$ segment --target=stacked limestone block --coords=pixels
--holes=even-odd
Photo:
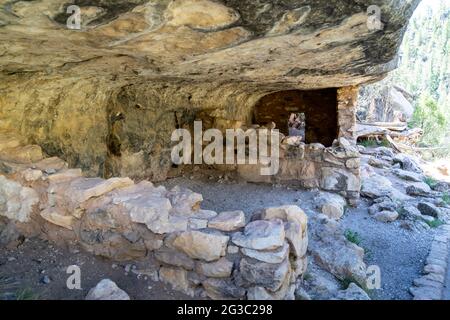
[[[360,179],[360,154],[355,144],[343,137],[336,140],[331,147],[326,147],[319,143],[311,144],[306,144],[300,141],[299,137],[281,137],[280,154],[280,169],[278,173],[272,176],[263,176],[260,174],[262,165],[244,165],[238,166],[238,173],[243,179],[253,182],[280,183],[287,183],[310,189],[319,188],[322,190],[338,193],[349,199],[350,204],[359,199],[361,186]]]
[[[307,265],[306,252],[308,243],[306,214],[299,208],[294,206],[266,209],[254,216],[249,224],[242,211],[218,213],[201,209],[202,196],[189,190],[176,187],[171,190],[155,186],[146,180],[137,184],[127,178],[114,178],[106,180],[99,178],[85,178],[80,169],[68,169],[67,164],[58,158],[40,159],[36,162],[14,159],[14,153],[8,153],[8,159],[4,160],[1,152],[0,197],[0,239],[4,242],[15,242],[20,235],[41,237],[59,244],[68,246],[77,245],[94,254],[120,261],[136,260],[145,261],[154,272],[155,278],[170,284],[173,288],[194,296],[207,296],[214,299],[284,299],[293,298],[296,279],[304,273]]]

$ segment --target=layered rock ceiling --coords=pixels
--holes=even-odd
[[[117,134],[120,144],[133,155],[144,149],[145,162],[164,151],[171,131],[198,116],[199,109],[217,118],[233,120],[245,118],[259,99],[265,95],[280,90],[331,88],[348,86],[379,80],[396,67],[396,55],[408,22],[419,0],[220,0],[118,0],[110,1],[72,0],[42,0],[28,1],[0,0],[0,128],[18,131],[32,143],[38,143],[48,154],[64,157],[70,164],[99,172],[104,168],[111,136],[116,130],[112,114],[127,113],[126,122]],[[66,9],[71,3],[81,7],[81,30],[68,30]],[[381,10],[382,30],[369,30],[367,8],[376,4]],[[166,161],[159,156],[156,162]]]
[[[31,72],[82,74],[86,76],[99,75],[181,79],[191,81],[226,81],[250,83],[268,87],[275,86],[298,88],[339,87],[378,79],[395,67],[395,56],[408,20],[418,1],[362,0],[225,0],[221,1],[199,0],[123,0],[105,1],[77,0],[71,1],[55,0],[15,1],[1,0],[0,7],[1,68],[4,74]],[[65,10],[70,3],[80,6],[82,14],[82,31],[67,30],[66,23],[69,16]],[[383,30],[369,30],[367,9],[371,4],[381,7],[381,19],[385,26]]]

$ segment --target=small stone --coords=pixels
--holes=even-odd
[[[386,223],[395,221],[398,219],[399,215],[396,211],[382,211],[375,214],[375,219],[381,222],[386,222]]]
[[[269,221],[255,221],[248,224],[243,233],[235,233],[232,238],[233,243],[241,247],[258,250],[272,250],[283,246],[285,237],[285,233],[283,223],[280,219]]]
[[[56,208],[47,208],[40,212],[41,217],[51,223],[58,226],[65,228],[69,230],[73,230],[74,217],[72,216],[59,214],[55,209]]]
[[[202,283],[208,297],[215,300],[236,299],[240,299],[244,298],[246,291],[245,289],[237,286],[229,279],[225,279],[209,278]]]
[[[256,286],[260,286],[268,289],[274,292],[280,289],[283,284],[287,279],[289,275],[290,270],[289,263],[287,259],[281,264],[273,264],[261,262],[254,262],[246,258],[242,258],[240,265],[240,270],[242,278],[247,282]]]
[[[170,284],[174,290],[178,290],[190,295],[193,295],[193,291],[190,287],[186,270],[182,269],[173,268],[165,267],[161,267],[159,273],[160,280],[166,284]]]
[[[40,279],[40,282],[43,284],[49,284],[51,281],[50,277],[46,275],[44,276]]]
[[[385,161],[377,158],[371,157],[368,162],[369,165],[373,167],[383,169],[383,168],[387,168],[389,165],[390,164]]]
[[[156,259],[164,263],[172,266],[181,267],[187,270],[193,270],[195,265],[193,260],[183,253],[178,251],[167,248],[166,248],[158,250],[154,254]]]
[[[189,224],[188,224],[190,229],[198,230],[202,229],[206,229],[208,226],[208,220],[205,219],[189,218]]]
[[[295,292],[295,296],[297,300],[309,301],[312,300],[312,299],[308,293],[300,286],[298,286]]]
[[[245,227],[245,215],[243,211],[232,211],[230,212],[223,212],[214,218],[209,221],[208,227],[211,228],[227,232],[236,230]]]
[[[406,189],[406,193],[409,195],[414,196],[426,196],[430,194],[432,190],[431,189],[426,183],[422,182],[411,183]]]
[[[415,172],[420,174],[424,171],[420,168],[420,164],[416,160],[409,156],[401,153],[396,155],[393,159],[394,163],[398,163],[402,166],[401,167],[403,170]]]
[[[25,181],[29,182],[33,182],[39,180],[41,177],[42,179],[43,174],[41,170],[26,169],[26,170],[22,172],[22,175]]]
[[[108,279],[104,279],[98,283],[95,287],[90,290],[85,299],[86,300],[131,300],[128,294],[117,286],[114,282]]]
[[[288,255],[289,251],[289,245],[285,242],[284,246],[277,250],[271,251],[262,251],[245,248],[242,248],[241,250],[243,254],[249,257],[263,262],[270,263],[281,263],[285,260]]]
[[[337,300],[371,300],[367,293],[354,283],[351,283],[347,289],[345,290],[339,291],[337,295]]]
[[[209,210],[205,210],[201,209],[199,211],[195,213],[192,217],[198,219],[204,219],[208,220],[213,218],[217,216],[218,215],[217,212]]]
[[[226,278],[231,276],[232,271],[233,267],[233,263],[225,258],[221,258],[221,259],[215,262],[210,263],[198,262],[196,266],[196,272],[207,277],[216,278]]]
[[[194,192],[188,189],[176,186],[167,195],[172,205],[171,213],[183,216],[191,216],[200,210],[200,206],[203,199],[202,195]]]
[[[177,236],[173,242],[173,246],[185,253],[193,259],[201,259],[209,262],[217,260],[226,254],[226,250],[229,239],[229,237],[221,234],[212,234],[199,231],[186,231]]]
[[[386,156],[390,158],[394,158],[395,156],[395,154],[391,148],[383,147],[378,147],[374,150],[374,154],[378,155],[379,156]]]
[[[304,211],[299,207],[295,205],[287,205],[285,206],[268,208],[263,211],[260,217],[261,220],[268,220],[279,219],[283,221],[291,222],[295,222],[301,225],[304,232],[307,228],[307,224],[308,218]]]
[[[332,219],[339,219],[343,216],[345,209],[346,204],[346,200],[342,197],[336,194],[331,193],[321,192],[315,200],[316,205],[322,213]]]
[[[407,181],[418,182],[423,182],[424,177],[420,174],[415,173],[413,172],[400,169],[396,169],[392,172],[400,178]]]
[[[426,202],[422,202],[418,204],[418,207],[419,211],[423,214],[422,215],[432,216],[430,217],[438,218],[440,214],[440,210],[434,205],[430,203]]]
[[[284,225],[286,239],[288,240],[290,247],[291,251],[295,256],[300,258],[301,257],[306,253],[305,250],[306,250],[305,246],[303,242],[304,239],[302,235],[302,226],[295,222],[286,222]]]

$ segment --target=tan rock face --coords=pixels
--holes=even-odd
[[[189,128],[195,118],[216,124],[244,123],[252,118],[255,105],[262,97],[281,90],[341,88],[379,79],[394,68],[397,50],[408,20],[419,0],[379,1],[384,30],[372,30],[368,24],[367,5],[360,1],[342,0],[333,2],[318,0],[307,4],[298,1],[204,0],[125,1],[59,0],[0,2],[0,129],[20,131],[29,144],[38,144],[46,155],[63,157],[70,167],[81,167],[88,175],[109,178],[115,176],[145,177],[154,181],[166,179],[170,168],[170,135],[175,128]],[[339,111],[342,115],[338,120],[340,136],[351,136],[354,117],[353,107],[357,87],[344,90],[338,89]],[[303,186],[317,187],[318,170],[312,163],[295,169],[287,161],[282,168],[287,175],[309,176]],[[81,8],[80,31],[66,27],[72,18],[65,12],[70,3]],[[29,162],[36,162],[42,155],[37,148],[15,152]],[[329,119],[310,107],[315,123]],[[17,148],[20,144],[11,140],[6,147]],[[348,167],[353,170],[358,165],[349,161]],[[247,175],[253,176],[252,168],[247,168]],[[326,145],[333,141],[326,137]]]

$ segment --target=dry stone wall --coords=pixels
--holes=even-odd
[[[296,279],[305,273],[307,265],[306,255],[308,243],[307,216],[297,205],[263,209],[248,222],[243,211],[217,213],[201,209],[202,196],[187,189],[176,187],[171,190],[156,186],[147,180],[136,184],[130,178],[86,178],[79,169],[69,169],[65,162],[57,158],[44,158],[41,152],[36,162],[25,162],[11,159],[12,150],[21,150],[20,140],[5,135],[0,138],[0,162],[1,166],[0,185],[0,238],[4,244],[15,242],[20,235],[41,237],[61,245],[70,246],[78,245],[94,254],[119,261],[144,260],[155,278],[169,284],[175,289],[197,297],[206,296],[215,299],[291,299],[294,295]]]
[[[323,190],[342,194],[345,197],[351,201],[355,201],[359,198],[360,186],[360,155],[357,147],[344,138],[335,141],[333,146],[327,148],[321,144],[304,144],[294,137],[287,137],[282,140],[280,150],[280,170],[278,174],[271,176],[264,176],[259,173],[263,165],[239,165],[236,169],[242,178],[248,181],[255,182],[278,183],[287,183],[309,189],[319,188]]]

